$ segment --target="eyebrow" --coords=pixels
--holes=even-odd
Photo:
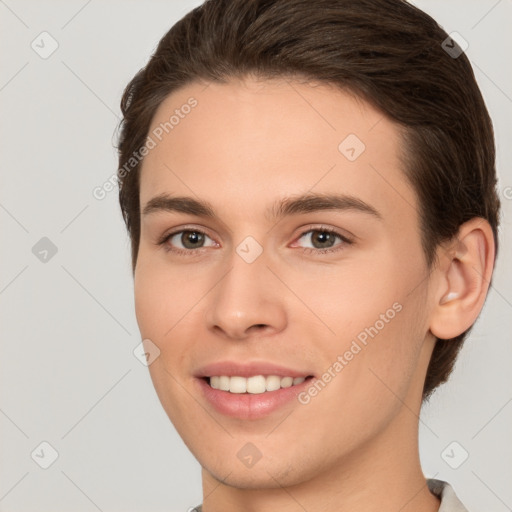
[[[268,219],[274,221],[286,216],[310,213],[326,210],[349,211],[354,211],[371,215],[382,221],[382,216],[376,208],[357,197],[343,194],[315,194],[311,193],[276,201],[266,213]],[[211,204],[206,201],[184,196],[171,196],[167,194],[161,194],[149,200],[143,208],[142,215],[147,215],[157,212],[178,212],[213,219],[217,217]]]

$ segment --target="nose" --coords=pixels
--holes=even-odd
[[[266,260],[263,253],[257,260],[250,263],[243,260],[238,254],[234,253],[230,261],[230,267],[208,296],[206,319],[208,329],[227,339],[236,340],[243,340],[252,336],[276,334],[286,328],[287,321],[287,315],[285,306],[283,285],[267,267]]]

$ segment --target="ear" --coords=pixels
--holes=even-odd
[[[495,246],[492,228],[486,220],[481,218],[473,218],[461,226],[456,237],[447,244],[443,244],[438,251],[438,270],[439,274],[434,292],[435,300],[431,317],[430,330],[437,338],[444,339],[454,338],[467,330],[476,320],[483,306],[488,290],[494,266],[495,252]]]

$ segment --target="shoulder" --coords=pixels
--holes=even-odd
[[[427,483],[429,490],[441,500],[441,504],[438,512],[468,512],[467,508],[462,503],[457,496],[450,484],[444,481],[435,479],[427,479]]]

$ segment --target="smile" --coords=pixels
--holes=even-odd
[[[213,362],[196,369],[193,374],[197,393],[200,400],[204,400],[205,408],[212,408],[221,415],[244,420],[254,420],[261,419],[285,408],[293,407],[298,405],[297,396],[308,387],[315,376],[309,369],[287,366],[268,361],[247,361],[239,362],[226,360]]]

